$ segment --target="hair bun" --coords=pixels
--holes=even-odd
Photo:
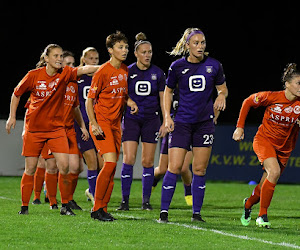
[[[135,37],[136,41],[138,41],[143,40],[143,41],[147,39],[146,35],[142,32],[138,33]]]

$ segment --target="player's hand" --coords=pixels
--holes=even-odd
[[[162,124],[160,127],[159,132],[159,136],[160,138],[165,137],[168,132],[166,126],[165,128],[165,124]]]
[[[165,119],[165,128],[166,128],[168,133],[173,131],[174,129],[174,122],[170,116],[167,116]]]
[[[6,130],[9,135],[11,131],[11,128],[15,129],[16,122],[16,118],[13,118],[9,117],[6,123]]]
[[[233,138],[232,136],[233,140],[234,140],[238,142],[243,140],[244,138],[244,129],[242,128],[236,128],[233,134]]]
[[[136,114],[134,115],[138,114],[138,110],[139,110],[137,105],[134,101],[131,105],[131,109],[130,114]]]
[[[81,138],[82,138],[83,141],[88,141],[89,137],[89,133],[85,127],[83,128],[81,128],[82,134]]]
[[[103,135],[103,131],[102,129],[97,122],[91,122],[91,127],[93,135],[97,136],[99,135]]]
[[[214,109],[218,110],[219,111],[224,111],[226,107],[226,100],[225,95],[221,94],[219,94],[217,98],[215,100],[214,105]]]

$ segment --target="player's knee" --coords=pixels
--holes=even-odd
[[[123,160],[125,164],[132,165],[136,164],[135,163],[136,157],[133,155],[124,155],[124,156]]]
[[[147,158],[143,158],[142,161],[142,166],[146,168],[148,168],[153,167],[154,163],[154,160],[152,159]]]
[[[279,170],[281,169],[273,169],[269,172],[268,177],[269,181],[271,181],[273,183],[277,183],[278,180],[280,176],[281,171]]]
[[[205,176],[206,174],[206,168],[201,168],[199,169],[193,169],[193,174],[200,176]]]

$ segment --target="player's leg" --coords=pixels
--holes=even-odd
[[[69,154],[69,172],[68,174],[70,182],[69,199],[68,197],[69,202],[68,202],[70,207],[73,209],[78,210],[82,210],[81,208],[76,202],[73,198],[74,193],[77,185],[78,179],[78,177],[80,173],[80,159],[79,154]]]
[[[142,145],[142,163],[143,169],[142,180],[143,198],[143,202],[142,209],[147,210],[152,210],[152,206],[150,204],[150,199],[153,181],[154,181],[154,157],[157,143],[151,143],[143,142]]]
[[[281,170],[280,165],[277,159],[278,158],[271,157],[266,159],[263,163],[263,165],[267,173],[267,176],[263,183],[261,187],[260,200],[260,209],[258,217],[256,221],[256,224],[260,227],[264,227],[269,228],[270,226],[270,222],[268,221],[267,214],[267,210],[270,205],[274,193],[275,187],[276,185],[281,173]]]
[[[58,169],[57,167],[55,158],[50,158],[46,159],[46,169],[45,180],[47,193],[50,204],[50,209],[58,209],[56,196],[57,194],[58,174]]]
[[[36,168],[38,160],[38,157],[25,157],[25,168],[21,181],[21,192],[22,204],[21,211],[19,211],[19,214],[28,214],[28,207],[31,195],[33,190],[34,184],[34,175]]]
[[[46,168],[45,164],[45,160],[40,156],[38,162],[37,168],[34,177],[34,198],[32,204],[41,204],[40,197],[41,191],[43,187],[45,176],[45,168]]]
[[[133,167],[135,163],[138,146],[138,142],[129,140],[122,143],[123,147],[123,162],[121,172],[121,179],[122,197],[122,201],[118,210],[125,210],[123,211],[129,210],[129,199],[131,186],[133,178]]]
[[[192,165],[193,167],[192,191],[193,199],[193,214],[192,221],[204,221],[201,217],[201,210],[203,203],[205,193],[206,185],[205,174],[206,176],[206,171],[209,161],[211,153],[212,147],[193,147],[193,156],[194,156]]]
[[[192,178],[193,176],[191,171],[190,168],[193,157],[192,151],[188,151],[185,157],[185,158],[181,172],[181,176],[183,183],[185,191],[185,200],[187,204],[187,205],[192,206],[192,193],[191,188]]]
[[[183,148],[174,147],[169,149],[169,158],[168,169],[164,177],[162,185],[161,200],[161,207],[160,218],[158,222],[164,222],[162,223],[168,222],[168,210],[174,194],[178,177],[181,171],[181,167],[182,167],[187,150]]]
[[[154,189],[157,185],[159,181],[166,172],[168,167],[168,135],[166,135],[162,140],[160,152],[159,164],[158,165],[154,170],[154,180],[152,186],[152,192]]]

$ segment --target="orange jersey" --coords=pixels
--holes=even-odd
[[[88,94],[88,98],[92,98],[96,100],[95,104],[94,109],[96,116],[97,121],[109,121],[111,122],[120,121],[122,116],[123,111],[128,92],[128,87],[127,83],[128,71],[126,64],[121,64],[121,68],[117,69],[111,65],[109,61],[100,66],[98,70],[94,75],[92,80],[91,87]]]
[[[30,103],[26,117],[26,123],[28,131],[33,132],[45,132],[58,130],[64,127],[64,95],[65,97],[67,83],[77,80],[77,68],[71,68],[67,66],[58,71],[58,73],[53,76],[49,76],[46,71],[46,67],[44,67],[29,71],[14,90],[15,96],[20,96],[26,92],[31,91],[30,99]]]
[[[295,147],[296,141],[298,136],[299,128],[300,104],[300,99],[296,99],[295,101],[289,101],[285,96],[285,91],[272,92],[270,91],[268,92],[261,92],[254,94],[250,96],[244,101],[242,106],[237,124],[237,128],[238,127],[244,128],[246,117],[251,107],[265,106],[266,108],[263,119],[262,124],[259,128],[257,133],[265,137],[269,140],[276,150],[281,152],[290,153]]]
[[[79,106],[78,91],[78,86],[76,82],[69,82],[69,84],[67,85],[64,102],[64,123],[67,129],[68,128],[73,128],[74,124],[73,108]]]

